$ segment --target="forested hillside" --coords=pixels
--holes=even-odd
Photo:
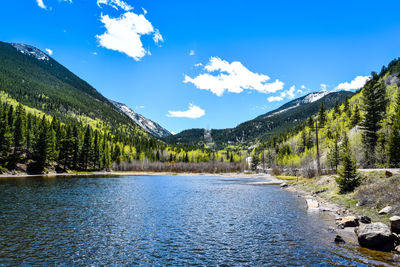
[[[188,146],[168,146],[163,142],[155,138],[136,125],[133,120],[119,110],[96,90],[43,52],[31,46],[19,44],[11,44],[0,42],[0,172],[16,172],[41,173],[55,170],[59,172],[120,169],[133,170],[150,168],[173,169],[175,162],[190,163],[214,162],[210,169],[217,170],[215,162],[226,162],[225,169],[229,169],[234,161],[240,162],[243,157],[233,152],[222,151],[217,152],[206,149],[194,149]],[[149,164],[155,162],[162,164],[157,166]]]
[[[338,171],[341,167],[355,164],[361,168],[400,167],[400,139],[399,135],[400,125],[400,59],[395,59],[387,67],[383,67],[379,74],[372,71],[371,78],[361,90],[342,104],[337,104],[331,109],[325,109],[322,105],[317,115],[309,117],[306,124],[300,129],[293,130],[284,137],[281,141],[275,140],[265,143],[253,154],[259,158],[265,160],[267,165],[271,167],[283,168],[287,171],[297,175],[300,170],[305,177],[316,175],[317,171],[317,143],[319,147],[320,163],[322,171]]]
[[[217,130],[212,128],[211,133],[210,140],[205,140],[205,129],[192,129],[183,131],[177,135],[169,136],[164,140],[171,144],[178,144],[205,145],[211,141],[219,148],[223,148],[232,144],[254,144],[265,141],[282,134],[286,134],[289,130],[301,124],[310,116],[317,113],[321,103],[323,103],[327,109],[332,108],[336,102],[341,103],[348,97],[352,96],[353,93],[344,91],[335,92],[321,91],[323,92],[312,93],[287,103],[279,108],[258,117],[252,120],[242,123],[234,128]]]

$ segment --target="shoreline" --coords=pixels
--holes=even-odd
[[[197,173],[185,172],[181,173],[173,172],[160,172],[138,171],[116,172],[110,172],[102,171],[100,172],[62,173],[31,174],[27,174],[23,173],[19,174],[0,174],[0,179],[5,178],[22,178],[45,177],[49,178],[56,177],[87,177],[91,176],[98,177],[104,176],[105,177],[130,176],[201,176],[233,178],[265,179],[269,181],[250,182],[247,184],[256,185],[273,185],[271,184],[279,185],[285,182],[284,181],[266,173]]]

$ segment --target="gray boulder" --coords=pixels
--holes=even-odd
[[[388,226],[382,223],[376,222],[377,223],[366,224],[360,225],[362,226],[355,228],[355,232],[357,236],[359,244],[364,247],[377,250],[386,251],[391,251],[394,247],[394,243],[395,239]]]
[[[392,209],[392,207],[390,206],[386,206],[386,207],[382,209],[377,213],[380,215],[385,215],[391,213]]]
[[[391,231],[395,233],[400,234],[400,216],[392,216],[390,219],[391,227]]]

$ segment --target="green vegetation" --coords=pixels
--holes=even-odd
[[[340,170],[341,177],[338,181],[346,181],[350,178],[357,184],[354,174],[354,168],[374,168],[399,167],[400,161],[400,113],[399,109],[400,101],[399,87],[400,83],[400,58],[391,62],[388,67],[384,67],[379,74],[373,73],[367,84],[350,98],[346,98],[342,104],[336,103],[332,109],[326,109],[326,104],[320,106],[317,116],[310,116],[304,124],[289,131],[278,139],[269,140],[258,147],[255,153],[269,155],[270,160],[267,164],[269,168],[280,168],[285,174],[307,177],[317,176],[317,154],[320,154],[320,163],[322,171],[326,173],[335,173]],[[318,121],[318,129],[315,128],[315,121]],[[351,190],[353,185],[343,191]],[[348,143],[348,148],[342,143]],[[349,152],[344,154],[343,149]],[[318,138],[318,150],[317,147],[317,136]]]
[[[222,149],[230,145],[245,147],[250,145],[273,140],[277,141],[287,134],[288,131],[296,131],[302,128],[302,124],[312,115],[316,114],[319,110],[321,103],[327,108],[333,108],[336,103],[342,103],[348,97],[354,94],[350,92],[340,91],[330,93],[315,102],[306,102],[306,96],[294,100],[285,104],[278,109],[269,112],[249,121],[239,124],[236,128],[218,130],[213,129],[210,136],[217,149]],[[205,129],[191,129],[183,131],[179,134],[166,137],[165,141],[170,144],[187,144],[199,147],[206,147],[209,142],[205,136]]]

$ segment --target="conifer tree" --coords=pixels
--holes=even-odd
[[[400,94],[397,98],[396,108],[396,112],[394,118],[391,133],[389,140],[388,149],[389,154],[388,156],[389,166],[393,168],[397,168],[400,167]]]
[[[88,127],[87,125],[86,130],[84,136],[81,152],[81,157],[80,161],[82,165],[84,170],[87,170],[89,166],[89,161],[91,154],[91,133],[89,125]]]
[[[48,127],[45,115],[43,115],[40,127],[40,130],[39,135],[37,141],[35,145],[34,154],[34,159],[36,163],[35,166],[35,171],[41,173],[42,173],[46,165],[48,158],[49,151],[48,146],[49,148],[48,139]]]
[[[328,157],[329,163],[332,169],[334,169],[337,173],[339,162],[340,164],[340,150],[338,142],[338,135],[337,133],[334,137],[333,143],[329,146],[329,149],[327,157]]]
[[[362,123],[363,130],[363,140],[366,164],[366,165],[370,167],[374,166],[375,160],[376,160],[375,151],[378,139],[378,132],[381,127],[380,122],[382,119],[386,110],[386,106],[387,102],[386,97],[386,88],[384,84],[378,81],[379,77],[373,72],[373,77],[371,81],[367,83],[364,87],[362,96],[363,102],[363,108],[365,115],[365,117]]]
[[[354,127],[361,121],[361,118],[359,109],[358,105],[355,105],[354,113],[352,114],[351,119],[351,126]],[[351,109],[349,109],[350,111],[351,114]]]
[[[337,184],[338,182],[339,189],[342,194],[354,191],[354,190],[360,183],[360,177],[357,172],[357,166],[350,149],[347,135],[345,135],[343,141],[343,152],[341,156],[342,162],[342,168],[338,171],[339,175],[336,179]]]
[[[323,103],[322,101],[319,109],[318,118],[319,126],[323,127],[326,121],[326,117],[324,105],[324,101]]]
[[[4,105],[0,105],[0,172],[2,170],[1,169],[7,167],[9,160],[10,148],[12,140],[12,133],[11,135],[10,127],[8,121],[7,107]]]
[[[14,169],[17,163],[21,161],[24,148],[25,135],[24,134],[25,128],[24,130],[25,121],[24,123],[25,112],[21,104],[19,104],[16,110],[15,120],[13,130],[13,153],[10,161],[10,165],[9,167],[10,169]]]

